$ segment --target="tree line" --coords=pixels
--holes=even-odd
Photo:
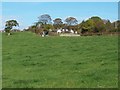
[[[44,14],[38,17],[38,21],[34,23],[34,25],[29,26],[29,28],[28,29],[24,29],[25,31],[29,31],[33,32],[37,34],[39,34],[44,31],[55,31],[59,29],[66,29],[76,31],[79,33],[77,34],[86,35],[98,34],[111,33],[118,32],[120,31],[119,27],[120,25],[120,21],[118,20],[114,22],[110,22],[110,20],[105,20],[104,18],[104,20],[101,18],[97,16],[94,16],[88,19],[89,20],[84,20],[80,23],[78,23],[78,20],[74,17],[67,17],[64,21],[63,23],[63,20],[60,18],[55,18],[57,19],[52,20],[51,16],[47,14]],[[10,31],[13,27],[14,26],[19,26],[18,22],[15,20],[8,20],[10,21],[6,21],[5,30],[6,32],[10,33]],[[53,24],[52,22],[53,21]]]

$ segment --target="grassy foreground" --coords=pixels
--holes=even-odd
[[[2,89],[2,33],[0,33],[0,89]]]
[[[80,37],[47,37],[43,38],[35,35],[35,34],[28,32],[22,32],[20,33],[16,33],[10,36],[6,36],[4,33],[2,38],[3,42],[3,50],[2,54],[3,58],[3,88],[28,88],[26,87],[33,88],[41,88],[41,87],[45,88],[49,87],[50,88],[88,88],[104,88],[117,87],[118,81],[118,51],[117,36],[90,36],[84,37],[86,36]]]

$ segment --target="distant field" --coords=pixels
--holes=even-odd
[[[118,51],[117,36],[92,36],[70,37],[45,37],[43,38],[29,32],[22,32],[20,33],[15,33],[10,36],[6,36],[4,33],[2,38],[3,42],[3,50],[2,54],[3,58],[3,88],[33,88],[48,88],[46,87],[53,88],[106,88],[113,88],[118,86]]]

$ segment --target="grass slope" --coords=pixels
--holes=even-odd
[[[0,89],[2,89],[2,33],[0,33]]]
[[[26,33],[22,32],[20,33],[16,33],[10,36],[5,36],[7,35],[3,34],[3,82],[3,89],[4,87],[21,88],[28,88],[26,87],[33,88],[41,88],[41,87],[45,88],[49,87],[50,88],[88,88],[86,87],[91,88],[117,87],[118,81],[118,59],[117,36],[103,36],[71,37],[47,37],[43,38],[35,35],[35,34],[28,32]]]

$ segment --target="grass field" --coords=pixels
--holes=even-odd
[[[42,88],[40,87],[47,88],[100,88],[113,88],[118,87],[118,43],[117,36],[93,36],[71,37],[45,37],[43,38],[32,33],[28,32],[23,32],[19,33],[15,33],[11,36],[7,36],[3,33],[3,50],[2,54],[3,58],[3,88],[8,88],[6,87],[13,88]]]
[[[0,33],[0,89],[2,89],[2,33]]]

